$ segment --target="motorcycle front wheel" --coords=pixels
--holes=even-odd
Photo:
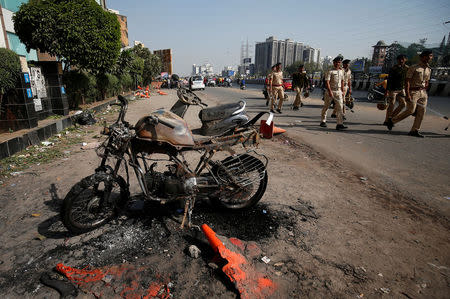
[[[244,154],[237,157],[229,157],[220,162],[220,166],[215,166],[212,170],[214,174],[219,180],[220,186],[220,190],[214,194],[210,196],[211,203],[218,208],[230,210],[234,210],[247,209],[253,207],[261,199],[265,192],[267,186],[268,178],[267,171],[262,161],[255,157],[247,154]]]
[[[85,178],[73,186],[65,198],[61,210],[61,214],[62,222],[69,231],[75,234],[81,234],[92,230],[106,223],[115,216],[117,207],[123,204],[127,201],[129,194],[126,184],[123,178],[119,177],[114,178],[110,175],[102,172],[98,172]]]
[[[372,102],[374,99],[374,94],[372,92],[368,92],[367,99]]]

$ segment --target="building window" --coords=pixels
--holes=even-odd
[[[13,12],[17,12],[19,9],[20,5],[24,3],[28,3],[28,0],[0,0],[0,3],[2,7],[9,10]]]
[[[7,32],[7,37],[10,48],[10,49],[16,53],[21,56],[25,56],[27,60],[28,61],[32,60],[37,61],[37,55],[36,50],[32,50],[28,53],[24,44],[20,42],[19,37],[13,33]]]

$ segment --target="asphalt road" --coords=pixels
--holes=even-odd
[[[450,216],[450,179],[449,175],[450,165],[450,137],[444,129],[449,122],[441,117],[450,113],[450,98],[440,97],[430,97],[429,109],[422,124],[421,132],[427,137],[422,139],[407,135],[414,119],[410,117],[398,123],[390,133],[383,124],[385,112],[377,110],[375,105],[364,100],[366,92],[356,91],[354,95],[356,99],[354,114],[347,110],[347,119],[345,123],[349,128],[345,131],[335,131],[335,119],[328,118],[328,128],[319,127],[322,103],[320,90],[316,89],[310,98],[305,100],[305,105],[299,112],[291,109],[295,94],[289,91],[289,101],[284,103],[283,114],[276,114],[274,119],[275,125],[286,129],[288,136],[305,143],[319,150],[323,153],[337,160],[343,161],[353,166],[360,172],[361,176],[370,180],[376,180],[396,190],[403,192],[413,200],[424,204],[439,211],[443,215]],[[246,100],[248,113],[253,116],[256,112],[268,110],[259,85],[249,85],[247,90],[241,90],[236,86],[231,88],[217,87],[197,92],[200,97],[220,103],[230,103],[242,99]]]

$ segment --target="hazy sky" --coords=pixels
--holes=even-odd
[[[181,0],[164,1],[160,0],[107,0],[108,8],[119,10],[121,14],[127,16],[130,44],[135,40],[142,41],[150,50],[171,48],[173,52],[173,62],[174,72],[182,75],[191,73],[192,64],[212,63],[215,72],[219,72],[227,65],[235,66],[239,63],[241,43],[248,39],[252,54],[255,42],[262,41],[271,36],[281,39],[289,38],[321,49],[321,56],[334,56],[341,53],[347,58],[352,59],[364,56],[371,57],[372,47],[380,39],[389,44],[395,40],[403,42],[414,42],[424,37],[428,38],[427,43],[440,43],[443,37],[450,32],[450,24],[443,25],[445,21],[450,21],[450,2],[446,0],[431,0],[427,1],[409,0],[347,0],[341,1],[321,0],[301,1],[231,0],[227,1]]]

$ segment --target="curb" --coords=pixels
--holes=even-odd
[[[0,143],[0,160],[11,156],[18,152],[19,152],[31,145],[36,145],[65,129],[72,126],[73,124],[71,116],[70,115],[56,120],[41,127],[30,129],[29,131],[18,137],[13,137],[9,139]],[[116,102],[116,98],[115,98],[93,107],[87,108],[96,112],[103,110],[112,103]]]

